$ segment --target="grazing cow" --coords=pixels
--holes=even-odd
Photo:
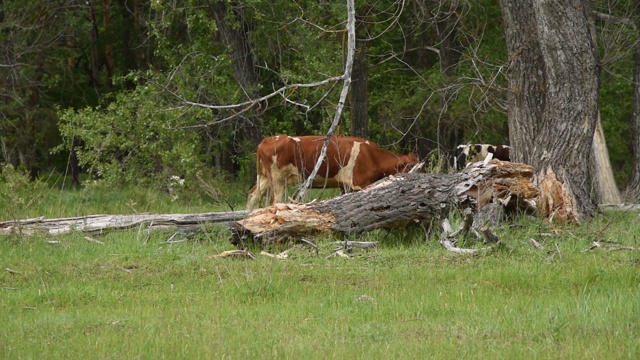
[[[473,162],[482,161],[490,156],[490,159],[497,159],[503,161],[510,161],[510,147],[506,145],[475,144],[474,144],[470,144],[466,145],[459,145],[456,149],[454,159],[454,166],[457,170],[461,170],[468,164]]]
[[[419,162],[416,154],[398,155],[386,150],[363,138],[353,137],[332,136],[327,149],[326,157],[312,183],[313,188],[341,188],[345,191],[352,190],[360,190],[376,181],[393,174],[408,171]],[[260,202],[267,190],[271,190],[271,204],[283,201],[287,186],[299,182],[310,175],[317,161],[324,143],[325,136],[305,136],[295,137],[284,135],[265,138],[257,147],[257,183],[250,191],[246,209],[251,209]]]

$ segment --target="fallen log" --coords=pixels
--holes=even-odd
[[[477,162],[459,173],[449,174],[404,174],[386,178],[359,192],[348,193],[325,201],[308,204],[276,204],[270,207],[254,210],[245,219],[231,223],[232,236],[231,241],[236,246],[243,247],[250,243],[257,243],[263,245],[303,236],[321,234],[357,234],[379,229],[389,229],[403,227],[410,223],[434,218],[439,219],[446,218],[452,210],[460,208],[471,208],[474,212],[489,203],[498,203],[510,209],[535,210],[538,190],[531,181],[533,174],[533,167],[525,164],[494,160],[487,164]]]
[[[123,229],[141,226],[151,226],[156,229],[162,229],[172,227],[187,228],[206,223],[212,223],[227,222],[242,219],[250,212],[247,211],[235,211],[231,212],[183,214],[145,214],[123,215],[93,215],[77,217],[47,219],[43,217],[21,220],[0,222],[0,235],[9,235],[13,234],[26,235],[58,235],[76,231],[90,233],[97,233],[111,229]]]

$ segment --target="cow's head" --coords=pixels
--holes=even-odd
[[[419,163],[419,159],[417,155],[415,153],[411,152],[411,153],[404,155],[399,155],[399,163],[397,168],[399,173],[406,173],[410,171],[413,167]]]
[[[465,167],[467,159],[471,156],[470,152],[472,147],[471,145],[459,145],[456,149],[454,155],[454,166],[457,171],[461,170]]]

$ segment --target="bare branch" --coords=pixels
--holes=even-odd
[[[632,29],[637,31],[637,27],[636,25],[631,19],[627,18],[623,18],[612,15],[599,12],[595,11],[592,11],[593,15],[597,18],[603,21],[611,23],[624,25]]]
[[[348,15],[347,26],[348,39],[347,46],[347,55],[344,74],[340,77],[343,79],[343,86],[332,123],[326,135],[322,149],[313,170],[309,176],[301,186],[295,200],[303,199],[306,194],[307,189],[311,187],[311,185],[325,158],[330,138],[334,133],[340,121],[344,105],[350,88],[352,71],[356,45],[355,26],[355,9],[354,0],[347,0],[347,11]]]
[[[318,87],[343,80],[345,75],[330,77],[320,81],[309,83],[300,83],[285,85],[268,94],[258,98],[245,101],[240,103],[223,105],[213,105],[200,103],[187,100],[182,96],[171,90],[166,86],[157,83],[155,84],[182,102],[187,105],[214,110],[227,110],[242,109],[237,113],[235,113],[226,118],[216,120],[203,124],[186,127],[189,128],[200,128],[215,125],[235,118],[253,108],[255,105],[265,101],[278,95],[285,96],[285,91],[293,89]]]

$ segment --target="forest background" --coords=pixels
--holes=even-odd
[[[254,178],[255,148],[263,136],[279,134],[325,134],[335,112],[346,53],[346,3],[323,1],[270,2],[262,1],[145,1],[137,0],[67,1],[3,0],[0,4],[0,163],[17,167],[34,178],[56,173],[70,176],[63,184],[79,183],[82,178],[99,179],[107,184],[168,187],[176,176],[194,185],[197,178],[242,179],[248,187]],[[508,143],[507,102],[509,67],[500,3],[492,1],[356,1],[356,48],[350,92],[338,133],[367,137],[392,150],[402,152],[413,151],[431,162],[430,169],[444,171],[456,145],[469,142]],[[600,112],[616,183],[623,191],[629,182],[633,161],[633,83],[639,34],[635,1],[591,1],[600,56]]]

